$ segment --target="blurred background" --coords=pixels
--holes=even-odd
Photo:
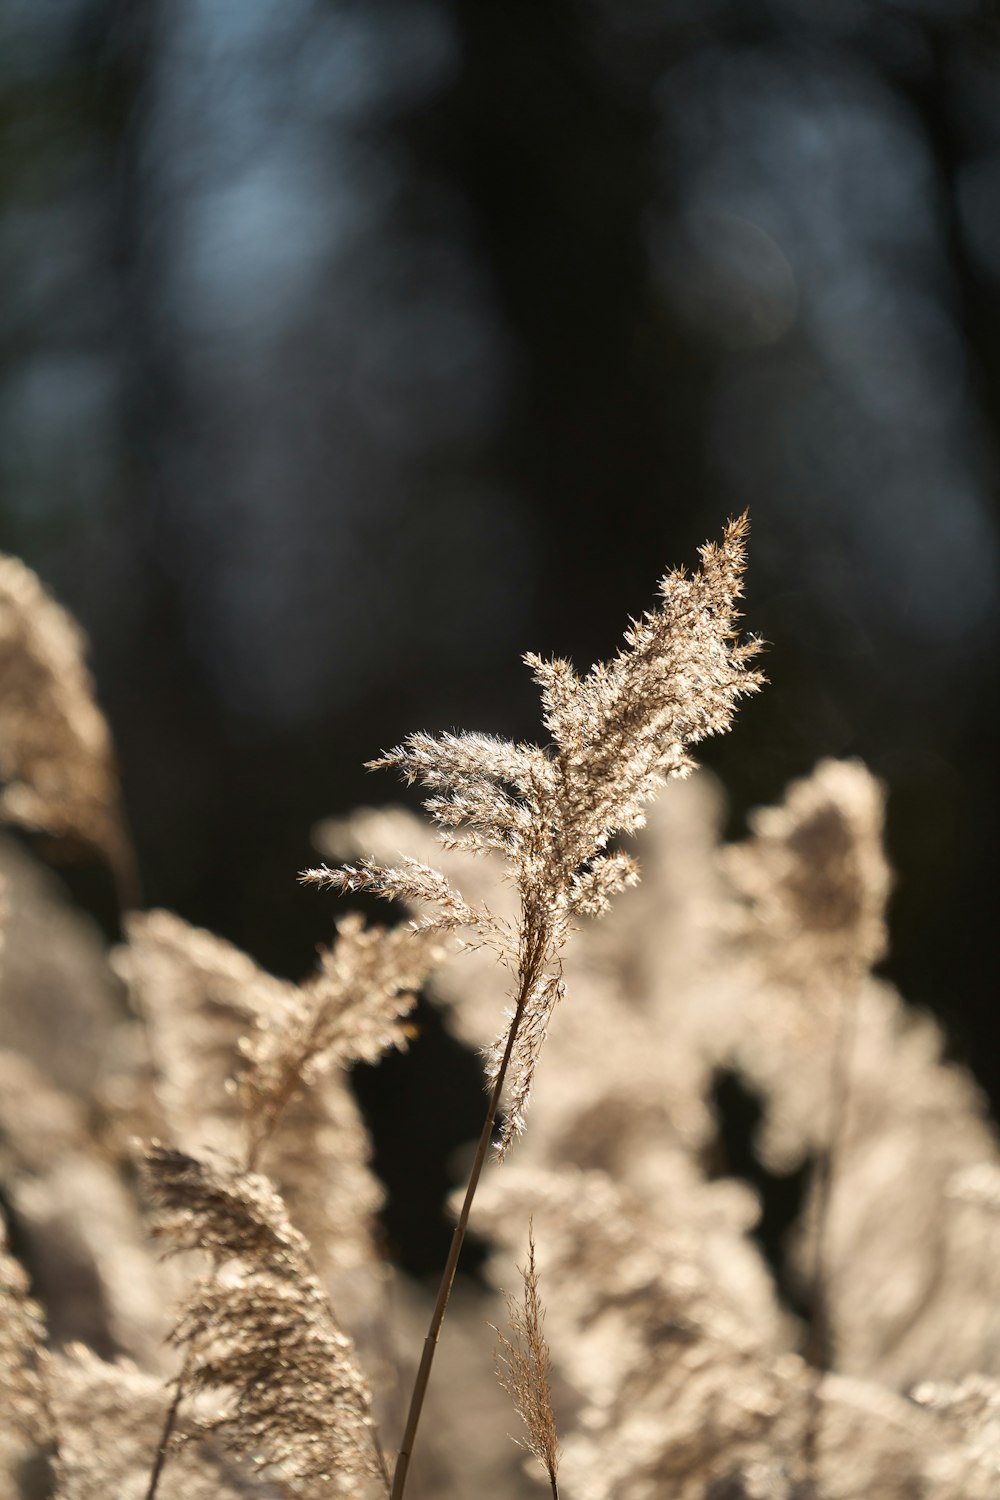
[[[1000,839],[996,659],[1000,618],[1000,13],[971,0],[146,0],[1,0],[2,352],[0,367],[0,548],[23,557],[88,630],[99,694],[115,733],[147,898],[232,939],[277,973],[301,978],[333,926],[334,901],[296,885],[319,817],[405,795],[361,764],[412,729],[466,728],[537,738],[536,694],[518,657],[525,648],[571,655],[581,668],[615,648],[627,616],[651,603],[656,578],[748,505],[753,523],[747,626],[767,638],[770,687],[704,755],[731,797],[730,833],[823,755],[861,756],[889,786],[889,849],[897,874],[889,973],[909,1000],[941,1015],[962,1058],[1000,1105],[993,882]],[[412,1054],[358,1080],[393,1196],[387,1234],[415,1271],[441,1258],[448,1152],[479,1128],[478,1065],[444,1037],[428,1009]],[[100,870],[66,869],[76,895],[114,933],[113,895]]]

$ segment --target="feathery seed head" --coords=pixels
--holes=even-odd
[[[756,691],[765,679],[751,665],[758,644],[738,640],[738,604],[745,565],[747,516],[729,522],[721,542],[701,548],[701,569],[692,575],[669,571],[660,582],[660,605],[628,625],[624,646],[610,662],[598,662],[581,678],[567,660],[525,656],[541,692],[543,720],[552,740],[548,747],[510,743],[482,734],[413,734],[369,765],[397,770],[408,785],[418,782],[430,792],[424,805],[448,847],[500,853],[507,861],[522,904],[519,930],[514,934],[487,910],[474,910],[438,871],[412,860],[387,868],[367,859],[334,872],[326,868],[306,872],[302,879],[346,892],[363,890],[418,907],[422,926],[471,928],[475,942],[495,945],[515,977],[511,1097],[501,1153],[519,1128],[548,1019],[561,991],[559,956],[575,917],[603,914],[614,895],[637,881],[639,870],[628,855],[610,846],[617,835],[634,832],[644,822],[644,806],[671,776],[686,775],[694,765],[690,747],[729,728],[739,696]],[[506,1030],[490,1054],[487,1071],[493,1076],[507,1067]]]
[[[0,672],[3,682],[0,710],[0,818],[55,835],[73,837],[103,854],[120,877],[131,878],[131,852],[124,827],[110,732],[94,696],[93,684],[85,663],[86,639],[74,619],[47,594],[36,575],[17,558],[0,555]]]
[[[294,1494],[310,1496],[334,1475],[350,1491],[351,1482],[384,1475],[374,1436],[370,1389],[355,1357],[353,1343],[336,1322],[326,1296],[308,1262],[305,1241],[289,1223],[284,1204],[264,1177],[215,1167],[152,1142],[145,1156],[150,1188],[161,1212],[154,1229],[172,1251],[201,1248],[214,1254],[220,1273],[203,1279],[192,1292],[175,1330],[174,1341],[188,1345],[192,1359],[191,1384],[197,1390],[221,1392],[228,1397],[228,1409],[207,1428],[259,1466],[274,1469]]]

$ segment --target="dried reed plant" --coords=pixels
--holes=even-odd
[[[283,1415],[264,1459],[298,1480],[319,1480],[329,1466],[353,1494],[355,1478],[388,1477],[371,1413],[371,1394],[354,1358],[353,1342],[342,1328],[306,1259],[306,1242],[290,1227],[283,1202],[255,1169],[289,1110],[355,1060],[372,1060],[408,1038],[403,1022],[428,967],[440,958],[440,941],[434,933],[366,927],[354,916],[341,922],[335,947],[322,953],[319,974],[299,988],[264,976],[244,954],[161,913],[132,924],[139,951],[119,956],[119,969],[140,986],[175,1056],[166,1077],[191,1089],[191,1065],[196,1064],[195,1093],[203,1095],[207,1056],[210,1082],[218,1086],[220,1059],[239,1064],[234,1078],[207,1092],[208,1108],[229,1125],[221,1101],[231,1082],[239,1119],[241,1169],[228,1175],[193,1157],[154,1146],[144,1156],[154,1200],[174,1213],[157,1227],[176,1247],[208,1249],[213,1268],[190,1296],[173,1335],[186,1352],[153,1461],[146,1500],[155,1500],[182,1404],[190,1391],[228,1384],[237,1392],[232,1428],[245,1444],[264,1442],[259,1420],[265,1395]],[[192,1060],[189,1040],[176,1031],[176,1013],[163,995],[176,996],[178,971],[216,997],[204,1054]],[[253,1259],[262,1221],[281,1240],[285,1279],[279,1286],[276,1259]],[[303,1383],[297,1384],[287,1360],[297,1319],[314,1323],[317,1347],[293,1348]],[[345,1244],[348,1262],[367,1226],[346,1209],[344,1230],[329,1239]],[[357,1420],[365,1424],[377,1467],[360,1463]],[[334,1421],[330,1447],[315,1462],[307,1455],[320,1444],[319,1428]],[[348,1160],[358,1164],[358,1130],[345,1132]],[[334,1123],[328,1086],[318,1118],[327,1127]],[[252,1024],[231,1050],[232,1020]],[[313,1410],[305,1395],[327,1387],[327,1399]],[[239,1316],[255,1331],[249,1341],[236,1339]],[[242,1263],[242,1276],[225,1275],[233,1262]],[[284,1169],[296,1181],[294,1166],[286,1159]],[[204,1102],[194,1116],[204,1122]]]
[[[230,944],[163,911],[131,915],[127,923],[128,942],[112,956],[145,1023],[152,1059],[152,1131],[193,1154],[215,1153],[256,1167],[263,1163],[288,1205],[292,1221],[308,1238],[317,1267],[335,1287],[376,1260],[372,1225],[385,1196],[370,1167],[371,1144],[350,1088],[348,1070],[356,1060],[372,1060],[383,1050],[408,1044],[407,1019],[415,991],[442,951],[437,937],[415,937],[405,929],[366,928],[353,916],[341,921],[335,947],[321,951],[319,970],[300,987],[273,977]]]
[[[510,1083],[497,1153],[502,1159],[516,1134],[521,1134],[537,1061],[553,1009],[563,993],[562,953],[576,919],[606,913],[614,896],[638,882],[636,861],[611,841],[644,825],[644,808],[670,777],[686,776],[694,766],[690,747],[729,728],[739,696],[758,690],[764,677],[750,665],[759,647],[739,640],[737,626],[748,526],[746,515],[728,523],[721,545],[705,544],[697,573],[670,572],[660,580],[660,606],[629,625],[620,654],[579,678],[568,660],[525,657],[541,692],[544,723],[553,740],[548,750],[475,734],[411,735],[403,744],[371,763],[371,769],[392,768],[431,791],[424,804],[446,847],[473,853],[499,852],[507,862],[520,902],[514,925],[484,907],[478,911],[434,868],[412,858],[392,867],[367,860],[343,868],[307,870],[302,879],[345,892],[364,890],[390,900],[417,902],[430,908],[421,925],[427,930],[466,928],[473,942],[494,948],[513,979],[512,1005],[500,1035],[486,1057],[492,1087],[489,1104],[419,1368],[393,1479],[392,1500],[401,1500],[433,1359],[476,1192],[509,1072]]]
[[[480,735],[414,736],[382,760],[423,784],[446,847],[412,814],[365,814],[323,835],[349,866],[315,873],[319,882],[405,900],[413,923],[383,931],[348,916],[314,975],[299,986],[270,976],[232,946],[161,911],[132,916],[112,962],[134,1006],[124,1015],[101,943],[33,873],[29,855],[0,845],[7,921],[0,1063],[0,1206],[13,1248],[0,1258],[0,1500],[192,1500],[401,1494],[464,1228],[502,1104],[501,1157],[521,1130],[543,1038],[547,1070],[515,1159],[483,1178],[476,1225],[495,1245],[489,1279],[505,1286],[529,1221],[528,1259],[500,1348],[500,1374],[526,1424],[530,1475],[574,1500],[997,1500],[1000,1457],[1000,1147],[971,1079],[944,1058],[942,1033],[871,972],[884,950],[889,875],[882,849],[883,791],[859,764],[826,762],[752,820],[747,840],[720,845],[721,799],[702,775],[651,809],[640,886],[628,841],[659,781],[688,769],[691,744],[728,724],[737,695],[760,682],[734,632],[744,526],[734,523],[694,577],[668,576],[659,609],[633,626],[617,659],[579,678],[567,664],[529,659],[541,687],[551,746],[507,745]],[[348,1079],[353,1062],[406,1043],[412,994],[429,970],[450,1026],[488,1051],[491,1098],[391,1478],[376,1429],[374,1392],[390,1388],[385,1285],[372,1225],[383,1195]],[[12,693],[0,706],[0,766],[16,808],[33,777],[64,805],[44,825],[95,845],[121,805],[109,760],[67,727],[90,688],[80,660],[44,644],[61,612],[13,566],[20,602],[5,624]],[[488,1290],[457,1296],[422,1431],[419,1480],[441,1500],[480,1489],[503,1500],[522,1494],[482,1328],[502,1315]],[[823,1349],[784,1304],[754,1236],[761,1205],[747,1183],[721,1177],[712,1086],[725,1068],[761,1100],[755,1152],[772,1173],[814,1166],[788,1263],[821,1306]],[[141,1229],[129,1137],[169,1139],[148,1149],[159,1242],[185,1253],[159,1265]],[[174,1399],[164,1417],[163,1310],[180,1290]],[[417,1320],[421,1292],[398,1282],[392,1317]],[[461,961],[436,971],[450,930],[468,941]],[[553,1292],[542,1333],[538,1264]],[[563,985],[573,1001],[548,1025]]]
[[[215,1268],[192,1291],[172,1337],[189,1351],[186,1380],[189,1388],[232,1395],[231,1407],[205,1426],[262,1467],[272,1467],[292,1492],[310,1497],[322,1493],[365,1494],[367,1479],[390,1481],[372,1417],[372,1393],[355,1357],[353,1343],[340,1327],[310,1264],[305,1240],[290,1225],[285,1207],[266,1179],[256,1174],[223,1170],[154,1143],[145,1154],[152,1194],[160,1210],[155,1229],[172,1250],[204,1250],[214,1256]]]
[[[92,682],[84,662],[86,640],[77,623],[45,592],[36,575],[16,558],[0,555],[0,669],[4,684],[0,704],[0,815],[9,821],[61,837],[75,838],[104,856],[116,878],[124,905],[131,906],[138,902],[136,865],[123,814],[109,728],[95,700]]]

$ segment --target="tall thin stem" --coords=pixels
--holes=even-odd
[[[414,1384],[405,1428],[395,1467],[390,1500],[402,1500],[411,1456],[440,1332],[447,1308],[467,1230],[472,1205],[491,1142],[505,1079],[537,967],[536,963],[522,973],[518,997],[501,1062],[494,1082],[460,1214],[453,1233],[448,1257],[443,1273]]]
[[[166,1462],[180,1407],[186,1393],[186,1385],[193,1357],[192,1345],[188,1344],[181,1370],[177,1377],[175,1394],[166,1413],[151,1472],[145,1500],[155,1500],[161,1475]]]

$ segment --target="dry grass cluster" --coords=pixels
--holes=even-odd
[[[303,878],[345,893],[372,891],[406,910],[387,928],[344,915],[314,974],[298,985],[274,978],[229,944],[165,911],[128,913],[123,944],[111,953],[19,843],[0,843],[4,933],[0,1070],[0,1394],[0,1500],[196,1500],[220,1497],[514,1497],[547,1491],[566,1500],[997,1500],[1000,1495],[1000,1151],[972,1080],[943,1059],[941,1033],[871,972],[886,948],[882,789],[859,763],[826,761],[755,818],[743,843],[722,845],[720,793],[692,764],[692,746],[729,728],[740,697],[762,685],[753,644],[737,634],[746,522],[703,550],[699,571],[665,576],[656,608],[631,624],[619,655],[580,677],[568,662],[530,657],[549,739],[544,748],[473,735],[414,735],[376,762],[425,787],[431,823],[400,809],[364,812],[316,830],[323,863]],[[79,631],[19,562],[0,564],[0,815],[100,851],[127,898],[135,883],[106,726],[93,700]],[[414,994],[425,988],[461,1041],[482,1049],[487,1101],[482,1135],[456,1203],[453,1247],[436,1298],[383,1262],[376,1228],[383,1196],[349,1078],[351,1066],[407,1044]],[[734,1074],[762,1105],[753,1150],[774,1174],[809,1166],[810,1188],[788,1252],[805,1317],[785,1305],[754,1235],[761,1207],[748,1183],[721,1175],[713,1098],[720,1073]],[[494,1247],[487,1288],[454,1280],[469,1218]]]

